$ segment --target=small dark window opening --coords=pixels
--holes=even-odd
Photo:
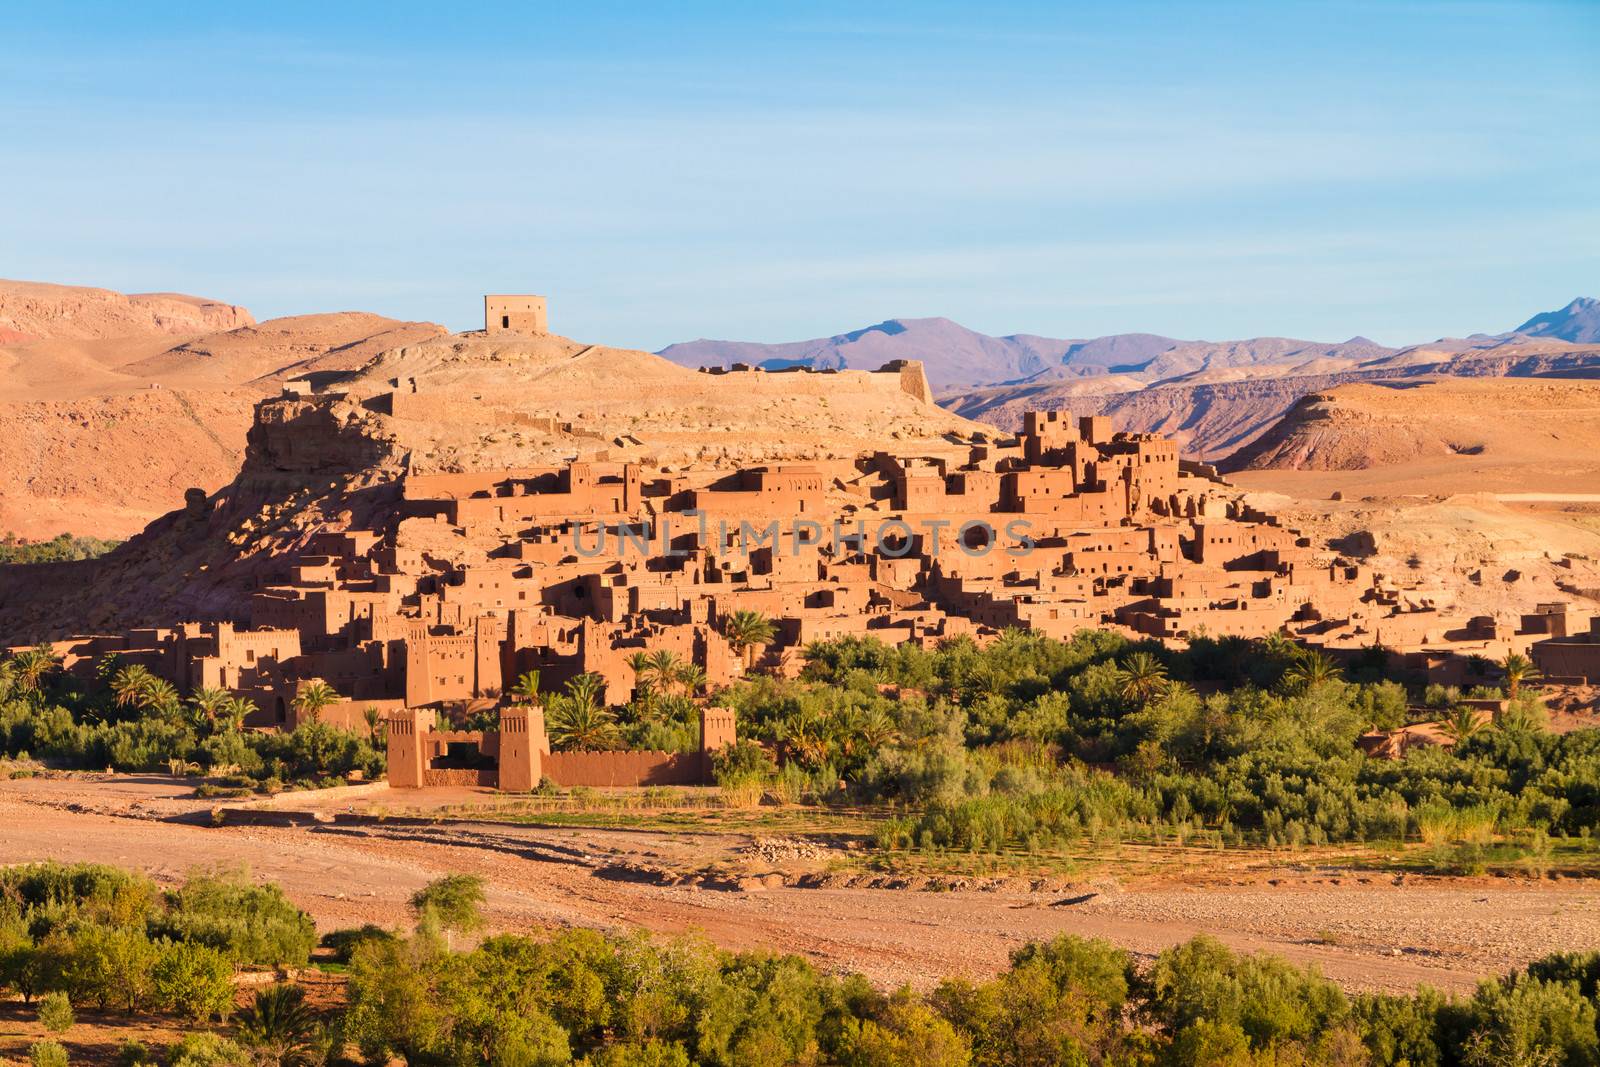
[[[502,315],[502,329],[509,329],[509,315]]]

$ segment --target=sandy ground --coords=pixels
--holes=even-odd
[[[497,930],[528,930],[569,925],[701,933],[729,948],[767,948],[804,953],[830,969],[862,971],[882,984],[928,986],[944,974],[987,975],[1004,966],[1008,952],[1024,942],[1065,932],[1106,938],[1145,956],[1204,932],[1242,950],[1274,952],[1318,966],[1351,989],[1409,990],[1423,983],[1456,991],[1551,951],[1600,948],[1600,888],[1586,881],[1428,879],[1343,870],[1272,870],[1238,854],[1196,859],[1192,876],[1098,874],[1093,882],[1035,888],[1017,880],[992,890],[912,891],[851,885],[812,889],[783,884],[783,861],[746,860],[745,869],[769,873],[724,886],[652,884],[648,875],[701,868],[714,859],[738,863],[752,839],[744,835],[530,827],[489,822],[363,822],[287,827],[239,826],[216,827],[172,818],[201,812],[182,785],[161,778],[70,778],[0,782],[0,863],[45,859],[116,863],[174,882],[196,867],[245,864],[256,877],[280,883],[325,931],[359,923],[404,924],[406,897],[429,881],[453,870],[478,873],[490,881],[489,918]]]

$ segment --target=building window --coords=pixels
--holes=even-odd
[[[502,329],[509,329],[509,315],[502,315]]]

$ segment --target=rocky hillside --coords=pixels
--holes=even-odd
[[[1440,466],[1442,461],[1475,468],[1518,466],[1529,469],[1586,466],[1600,469],[1600,381],[1512,378],[1416,378],[1400,381],[1348,384],[1302,397],[1279,423],[1220,464],[1224,471],[1269,470],[1365,470],[1419,465]],[[1543,488],[1547,479],[1530,477],[1530,488]]]
[[[933,454],[966,454],[959,440],[982,428],[906,391],[898,374],[702,374],[647,353],[592,345],[553,336],[463,334],[436,337],[384,351],[356,371],[328,377],[320,394],[275,396],[257,403],[239,474],[214,494],[197,494],[102,560],[63,566],[24,583],[0,570],[0,646],[9,634],[91,629],[164,619],[234,617],[248,589],[280,575],[287,555],[320,529],[390,529],[401,519],[395,504],[402,472],[488,470],[559,463],[579,457],[683,466],[849,456],[893,445]]]
[[[358,367],[381,351],[443,333],[442,327],[358,313],[300,316],[258,323],[242,308],[192,297],[126,296],[108,291],[27,283],[0,283],[0,307],[25,338],[0,345],[0,532],[38,539],[65,533],[124,538],[181,503],[188,488],[215,491],[238,473],[254,404],[293,377],[317,377]]]
[[[212,490],[226,484],[239,470],[255,397],[243,390],[148,390],[72,399],[0,402],[0,530],[39,541],[62,531],[115,538],[127,537],[181,502],[190,486]]]

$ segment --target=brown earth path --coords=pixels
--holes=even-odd
[[[701,933],[729,948],[766,948],[803,953],[832,970],[859,970],[881,984],[927,987],[946,974],[987,975],[1004,966],[1007,953],[1025,941],[1069,933],[1106,938],[1144,956],[1205,932],[1240,950],[1273,952],[1317,966],[1349,988],[1403,991],[1425,984],[1457,991],[1552,951],[1600,948],[1600,887],[1581,881],[1406,879],[1346,871],[1308,878],[1303,871],[1217,884],[1149,877],[1085,892],[1005,890],[929,892],[862,888],[770,888],[748,891],[647,884],[613,872],[644,867],[672,868],[748,841],[741,835],[673,834],[629,830],[553,829],[485,822],[218,828],[151,817],[182,788],[151,779],[0,782],[0,864],[47,859],[112,863],[140,869],[167,883],[202,865],[246,865],[255,877],[276,882],[326,930],[367,922],[401,926],[408,896],[431,879],[459,870],[483,875],[489,882],[488,918],[495,929],[522,930],[568,925]]]

